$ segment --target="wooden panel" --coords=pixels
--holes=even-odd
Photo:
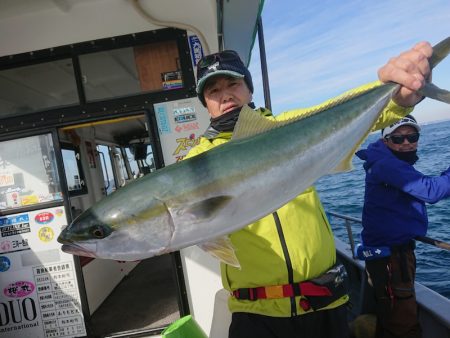
[[[178,60],[179,55],[176,41],[166,41],[168,42],[154,43],[143,46],[134,47],[135,61],[139,76],[141,89],[144,91],[155,91],[164,89],[162,77],[162,73],[175,72],[179,70]]]

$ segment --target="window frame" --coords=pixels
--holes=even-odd
[[[64,167],[64,171],[69,197],[74,197],[88,194],[88,189],[84,172],[82,165],[80,147],[76,145],[68,143],[61,143],[61,154]],[[67,179],[67,170],[65,162],[64,164],[64,159],[63,150],[71,151],[75,151],[75,160],[76,160],[79,177],[81,184],[82,189],[74,190],[70,190],[69,183]],[[78,158],[76,154],[79,154]]]

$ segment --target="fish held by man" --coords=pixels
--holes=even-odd
[[[178,250],[189,246],[208,242],[217,244],[214,240],[239,229],[275,211],[310,186],[324,174],[351,169],[351,159],[358,146],[363,142],[373,125],[399,85],[394,83],[388,83],[351,95],[343,95],[311,110],[308,116],[280,122],[269,120],[259,116],[248,106],[243,106],[231,141],[199,155],[168,166],[133,182],[108,196],[84,212],[62,231],[58,239],[63,251],[77,255],[119,260],[138,260]],[[429,66],[433,67],[450,53],[450,37],[434,46]],[[450,93],[429,84],[424,87],[422,94],[450,104]],[[215,250],[215,256],[230,264],[238,265],[227,240],[216,245],[224,250]]]

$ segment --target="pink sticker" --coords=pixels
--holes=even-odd
[[[32,293],[35,289],[35,285],[31,282],[25,281],[19,281],[12,283],[5,287],[4,290],[4,295],[8,297],[16,298],[20,298],[25,297]]]

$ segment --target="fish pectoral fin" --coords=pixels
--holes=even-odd
[[[352,152],[344,158],[330,173],[331,174],[346,172],[350,171],[353,169],[352,160],[353,156],[353,152]]]
[[[176,212],[176,217],[188,216],[191,222],[196,223],[196,220],[200,221],[204,221],[212,218],[216,215],[218,211],[231,201],[232,197],[230,196],[217,196],[208,198],[191,204],[178,209]],[[175,208],[169,208],[172,215]]]
[[[346,172],[351,171],[353,168],[352,160],[353,156],[370,133],[369,129],[364,135],[351,150],[343,159],[329,174],[332,174]]]
[[[233,246],[229,237],[226,235],[217,238],[213,240],[199,244],[197,246],[214,257],[227,264],[240,269],[240,264],[237,257]]]
[[[443,102],[448,103],[450,104],[450,92],[446,90],[442,89],[431,83],[426,83],[424,87],[423,88],[419,90],[419,93],[427,97]]]

